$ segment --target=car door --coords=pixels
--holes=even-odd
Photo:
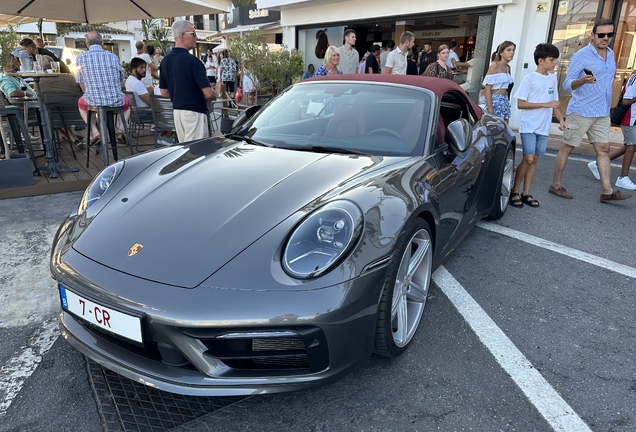
[[[437,181],[433,186],[433,192],[439,208],[440,214],[438,233],[439,244],[443,245],[442,254],[448,253],[472,225],[476,213],[475,204],[478,191],[478,180],[484,159],[484,155],[480,148],[485,150],[486,146],[475,145],[481,143],[482,135],[474,118],[470,118],[466,105],[462,105],[457,95],[448,95],[443,98],[440,107],[438,122],[437,142],[433,149],[432,155],[439,174]],[[446,126],[460,118],[466,118],[471,123],[472,131],[472,141],[468,149],[460,154],[452,149],[446,141],[444,133]]]

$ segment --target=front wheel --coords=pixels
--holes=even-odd
[[[374,351],[378,354],[388,357],[396,357],[406,350],[413,338],[421,320],[426,302],[431,279],[433,250],[431,231],[426,221],[418,218],[409,223],[400,236],[390,262],[379,308]]]
[[[497,191],[495,195],[495,200],[491,211],[487,218],[490,220],[498,220],[504,215],[508,207],[512,186],[513,186],[515,169],[514,168],[514,148],[512,145],[508,150],[502,167],[497,185]]]

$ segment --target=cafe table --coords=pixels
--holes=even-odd
[[[40,79],[54,79],[59,77],[60,73],[46,73],[23,72],[19,73],[6,73],[6,75],[15,76],[19,75],[24,78],[32,78],[35,84],[35,89],[42,122],[42,139],[45,151],[46,163],[38,167],[41,170],[48,171],[51,178],[55,178],[59,177],[58,170],[63,169],[72,172],[76,172],[80,169],[76,167],[70,167],[59,162],[56,158],[56,153],[53,148],[54,143],[52,139],[50,125],[51,121],[41,96]]]

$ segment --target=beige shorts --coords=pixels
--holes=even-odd
[[[573,147],[578,147],[586,134],[590,143],[609,143],[610,120],[609,116],[599,117],[583,117],[575,113],[567,115],[567,121],[568,129],[564,131],[563,138],[563,142]]]
[[[175,127],[179,143],[181,143],[204,138],[209,137],[207,118],[208,120],[207,114],[186,110],[182,110],[174,109],[174,115]]]

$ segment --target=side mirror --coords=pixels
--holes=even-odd
[[[67,65],[71,65],[71,59],[66,58],[68,59],[65,60],[66,64]]]
[[[232,124],[231,132],[232,134],[237,133],[246,122],[262,107],[258,105],[250,107],[246,109],[240,114],[237,117]]]
[[[462,118],[452,122],[447,126],[445,139],[455,154],[460,154],[464,152],[469,148],[471,141],[471,127],[468,120]]]

